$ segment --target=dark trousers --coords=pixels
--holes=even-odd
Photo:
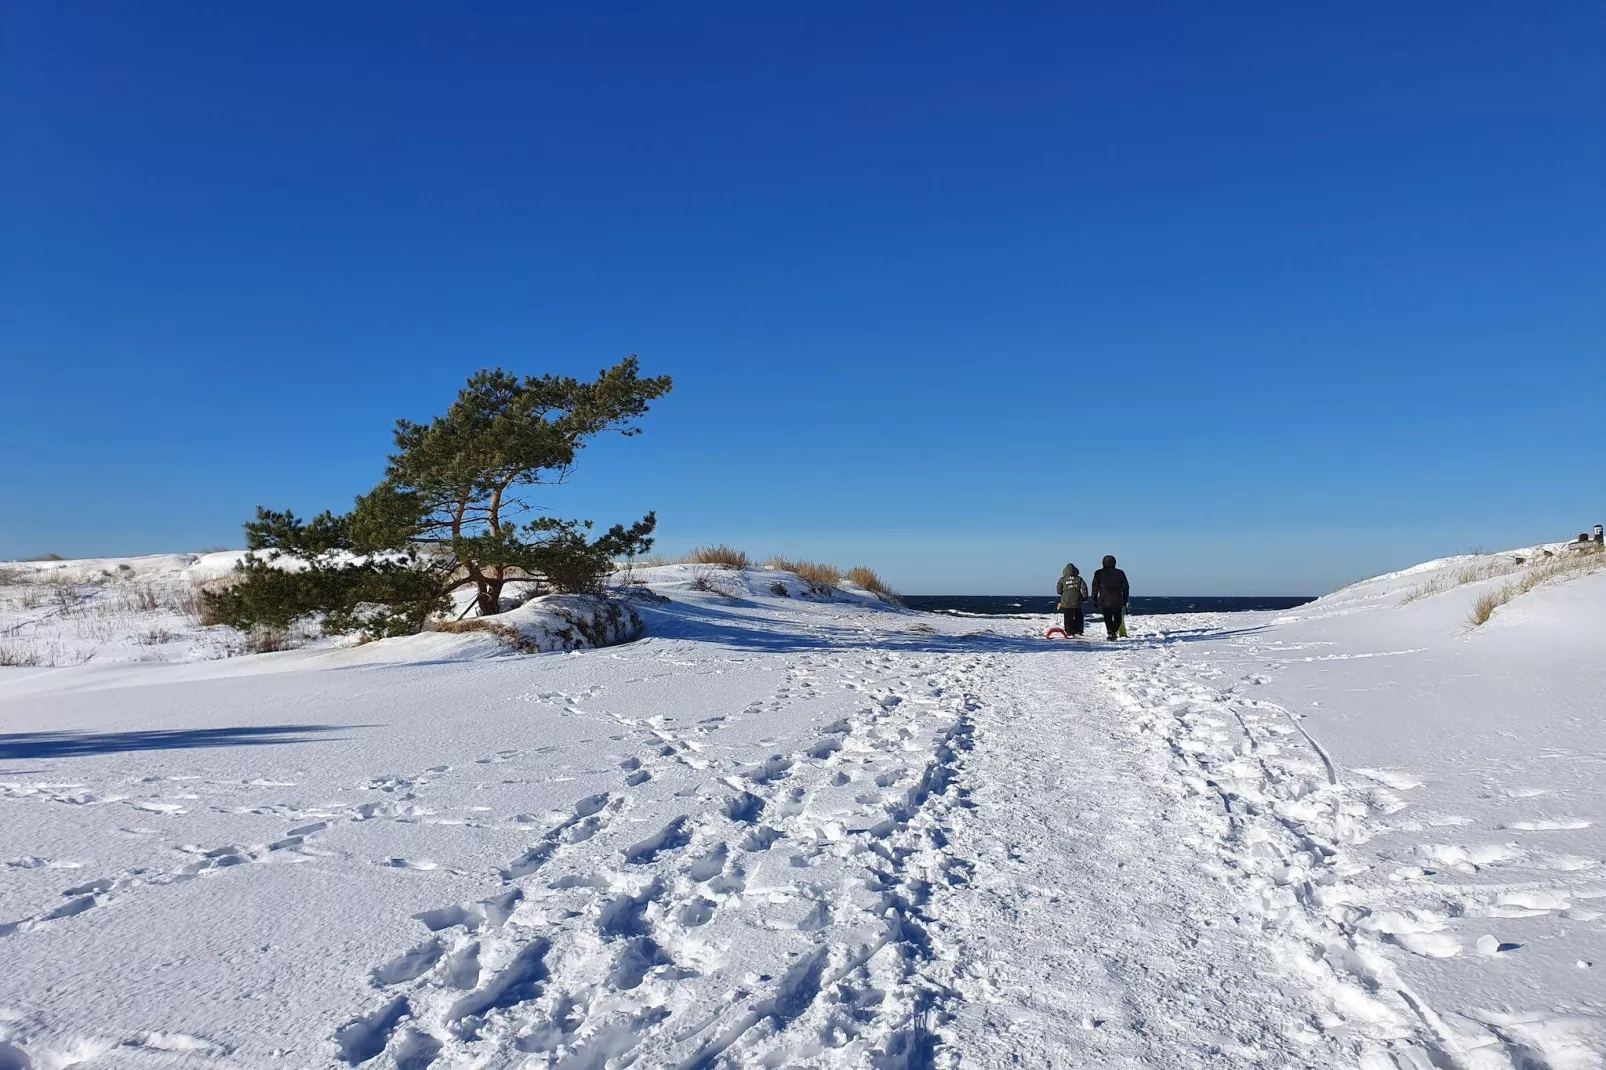
[[[1069,636],[1082,635],[1084,630],[1084,616],[1083,609],[1080,606],[1063,610],[1064,618],[1064,630]]]
[[[1103,618],[1108,632],[1108,638],[1113,639],[1117,638],[1124,613],[1124,607],[1102,607]]]

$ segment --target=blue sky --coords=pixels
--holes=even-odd
[[[589,374],[631,352],[677,384],[636,439],[599,443],[547,507],[612,523],[657,509],[664,551],[710,541],[872,565],[911,593],[1050,591],[1060,563],[1118,553],[1141,593],[1309,593],[1434,555],[1563,537],[1606,517],[1599,431],[1606,400],[1606,8],[1580,0],[1542,4],[704,5],[14,3],[0,11],[0,557],[139,553],[235,544],[251,507],[341,508],[379,476],[394,419],[433,416],[476,367]]]

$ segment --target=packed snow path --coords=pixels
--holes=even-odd
[[[652,637],[626,647],[568,655],[316,670],[293,654],[220,665],[23,674],[0,682],[0,873],[0,1067],[589,1067],[928,1066],[1553,1068],[1599,1066],[1599,852],[1590,840],[1536,851],[1421,841],[1414,869],[1374,858],[1367,843],[1443,826],[1397,819],[1418,781],[1389,767],[1346,768],[1271,690],[1261,619],[1153,618],[1130,645],[1045,643],[1038,621],[945,620],[849,606],[675,592],[675,603],[644,606]],[[1571,974],[1515,975],[1531,937],[1510,927],[1544,921]],[[1413,974],[1419,964],[1451,962],[1463,946],[1484,992]],[[1594,815],[1507,822],[1545,836],[1593,835]],[[1522,858],[1535,875],[1455,887]],[[1488,949],[1456,934],[1464,924],[1507,926]]]

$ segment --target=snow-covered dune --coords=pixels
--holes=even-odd
[[[49,669],[93,665],[97,671],[137,664],[183,665],[239,658],[240,664],[178,673],[186,679],[326,666],[475,659],[517,653],[563,651],[628,642],[641,634],[641,620],[624,600],[568,595],[540,596],[490,620],[447,621],[428,633],[362,644],[356,637],[323,638],[313,625],[275,641],[272,658],[252,637],[208,621],[201,594],[226,580],[245,553],[233,551],[203,554],[38,562],[0,563],[0,666]],[[457,610],[468,608],[469,592],[459,592]],[[128,672],[111,672],[108,678],[127,679]],[[515,583],[513,593],[529,596]]]
[[[140,644],[86,628],[87,664],[0,670],[0,1069],[25,1067],[937,1067],[946,1066],[1551,1068],[1600,1066],[1604,1044],[1606,572],[1582,569],[1510,599],[1477,628],[1467,622],[1479,597],[1516,576],[1499,557],[1449,560],[1353,586],[1294,612],[1137,618],[1127,644],[1045,642],[1042,621],[913,614],[858,591],[816,591],[790,574],[672,566],[624,575],[637,642],[526,655],[508,637],[469,632],[216,659],[201,636],[140,661]],[[74,608],[221,563],[175,556],[120,570],[121,561],[45,565],[86,590],[51,627],[72,634]],[[557,640],[564,624],[533,609],[492,619]],[[17,604],[12,637],[49,635]]]

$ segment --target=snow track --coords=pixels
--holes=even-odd
[[[1598,910],[1570,911],[1575,901],[1606,897],[1594,860],[1576,859],[1577,871],[1566,880],[1489,881],[1479,871],[1521,859],[1523,851],[1511,843],[1468,848],[1421,842],[1413,864],[1388,865],[1370,842],[1424,827],[1406,816],[1406,793],[1424,786],[1416,777],[1384,768],[1342,769],[1302,723],[1304,717],[1257,695],[1271,680],[1257,656],[1257,671],[1243,672],[1245,658],[1186,652],[1179,643],[1157,643],[1121,658],[1107,675],[1113,695],[1136,716],[1140,731],[1166,748],[1176,780],[1186,788],[1198,853],[1216,858],[1209,868],[1236,897],[1245,921],[1259,928],[1275,958],[1313,994],[1319,1009],[1311,1024],[1364,1070],[1547,1070],[1601,1066],[1599,1011],[1578,1005],[1571,1015],[1511,1011],[1524,994],[1508,988],[1497,1004],[1440,1006],[1412,976],[1412,963],[1451,959],[1465,950],[1457,931],[1481,918],[1559,916],[1594,921]],[[1523,945],[1482,936],[1478,954],[1486,964]],[[1471,824],[1459,816],[1428,815],[1427,829]],[[1444,878],[1458,872],[1471,879],[1465,886]]]
[[[849,711],[797,746],[741,762],[719,745],[741,715],[707,717],[681,729],[663,717],[636,719],[608,713],[605,695],[586,708],[628,730],[638,753],[621,761],[611,790],[582,797],[501,870],[501,886],[480,899],[419,914],[420,941],[373,967],[374,1007],[338,1028],[332,1038],[344,1062],[360,1066],[379,1056],[406,1070],[438,1065],[665,1066],[759,1066],[822,1058],[892,1067],[930,1065],[950,992],[931,982],[927,908],[939,891],[963,880],[968,868],[952,856],[944,826],[967,803],[959,779],[981,701],[974,690],[984,656],[821,653],[791,659],[778,689],[745,709],[751,715],[814,698],[824,678],[849,699]],[[656,783],[684,783],[674,765],[702,774],[699,782],[670,796],[675,814],[645,833],[632,818]],[[753,928],[761,932],[752,954],[728,955]]]
[[[958,1013],[947,1040],[952,1065],[1009,1066],[1196,1067],[1337,1065],[1342,1047],[1311,1025],[1316,1007],[1264,951],[1254,927],[1245,925],[1169,749],[1149,745],[1130,707],[1111,693],[1129,658],[1106,647],[1076,646],[1066,652],[1014,658],[1002,700],[979,729],[968,769],[976,808],[956,832],[950,851],[974,873],[966,887],[945,899],[936,937],[952,967]]]
[[[1211,686],[1208,665],[1186,670],[1175,653],[1163,649],[1142,659],[1144,667],[1114,670],[1110,679],[1120,700],[1136,713],[1140,730],[1165,742],[1176,777],[1195,801],[1190,820],[1199,831],[1197,847],[1216,855],[1215,873],[1237,894],[1246,915],[1273,939],[1280,958],[1309,982],[1325,1005],[1316,1025],[1355,1047],[1362,1066],[1448,1067],[1465,1065],[1458,1044],[1439,1018],[1398,974],[1361,927],[1370,912],[1356,906],[1346,879],[1354,873],[1343,847],[1367,837],[1368,819],[1398,805],[1386,791],[1340,781],[1329,758],[1285,708],[1242,696],[1235,685]],[[1406,942],[1432,936],[1426,931],[1399,935]]]

